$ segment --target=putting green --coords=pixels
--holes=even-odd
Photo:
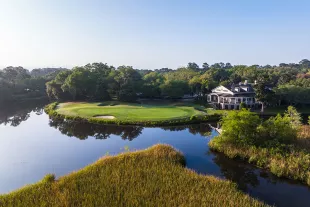
[[[133,103],[119,103],[111,102],[95,103],[73,102],[69,102],[60,104],[56,110],[60,114],[72,116],[76,116],[88,118],[95,117],[93,118],[104,119],[104,116],[115,117],[115,120],[128,121],[159,121],[174,120],[179,119],[188,118],[192,116],[201,116],[205,115],[205,112],[196,110],[193,105],[188,104],[186,105],[175,104],[157,105],[131,104]]]

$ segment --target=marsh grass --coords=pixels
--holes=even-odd
[[[301,127],[299,132],[298,135],[296,142],[296,146],[297,146],[302,149],[303,149],[307,150],[310,154],[310,125],[305,125]]]
[[[184,167],[185,163],[183,155],[169,146],[165,145],[156,145],[143,151],[132,152],[128,152],[115,156],[106,156],[94,163],[80,170],[55,180],[49,175],[39,182],[8,194],[0,196],[0,206],[7,207],[28,206],[72,206],[76,207],[81,206],[219,206],[217,207],[228,206],[244,207],[267,206],[239,191],[233,183],[210,176],[200,175]]]
[[[310,150],[309,139],[302,136],[305,132],[303,130],[299,132],[299,135],[292,145],[286,145],[284,149],[278,148],[266,148],[251,146],[244,146],[231,143],[226,143],[222,141],[220,136],[216,137],[212,140],[209,143],[210,148],[216,151],[222,152],[227,156],[231,158],[236,158],[245,160],[251,163],[260,167],[268,169],[274,174],[280,177],[284,177],[300,181],[310,186]],[[305,130],[310,128],[307,126]]]

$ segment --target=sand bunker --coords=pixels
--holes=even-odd
[[[115,117],[113,116],[95,116],[95,118],[99,118],[108,119],[115,119]]]

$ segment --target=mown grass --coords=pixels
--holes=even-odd
[[[196,123],[202,121],[212,121],[219,120],[220,116],[219,114],[208,115],[205,108],[201,106],[188,103],[160,104],[155,105],[147,104],[124,103],[114,102],[92,103],[69,102],[58,104],[54,103],[47,106],[45,110],[49,115],[60,118],[71,119],[91,122],[92,123],[114,124],[131,125],[140,125],[151,126]],[[116,119],[106,119],[98,116],[112,116]]]
[[[170,105],[147,105],[127,103],[120,103],[116,105],[104,105],[104,103],[64,103],[59,105],[57,112],[62,114],[67,115],[79,116],[88,118],[93,117],[100,115],[108,115],[113,116],[117,119],[122,120],[136,121],[153,120],[157,121],[160,120],[165,120],[183,118],[194,116],[204,115],[204,113],[195,109],[194,107],[188,106],[176,106],[172,104]]]
[[[304,126],[299,132],[298,138],[294,142],[292,145],[288,145],[281,149],[277,148],[267,148],[251,146],[246,146],[238,145],[231,143],[227,143],[222,141],[220,136],[216,137],[209,142],[210,149],[221,152],[231,158],[236,158],[245,160],[260,167],[268,169],[274,174],[280,177],[284,177],[300,181],[310,186],[310,136],[306,137],[305,134],[306,132],[309,136],[310,126]]]
[[[184,167],[185,162],[182,154],[171,147],[166,145],[156,145],[143,151],[129,152],[115,156],[107,156],[88,166],[78,171],[72,173],[57,180],[51,175],[46,176],[43,180],[37,183],[8,194],[0,196],[0,206],[6,207],[15,206],[104,206],[220,206],[237,206],[239,207],[267,206],[261,202],[252,198],[238,190],[235,185],[229,181],[221,180],[212,176],[200,175]]]

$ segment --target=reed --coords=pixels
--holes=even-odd
[[[128,152],[115,156],[106,156],[94,163],[80,170],[55,180],[53,176],[49,175],[39,182],[8,194],[0,196],[0,206],[7,207],[28,206],[72,206],[76,207],[83,206],[220,206],[252,207],[261,206],[268,206],[263,203],[237,190],[236,185],[229,181],[222,180],[212,176],[200,175],[184,167],[185,160],[182,154],[171,147],[166,145],[156,145],[145,150],[133,152]]]

